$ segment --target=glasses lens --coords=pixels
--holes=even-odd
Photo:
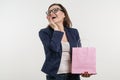
[[[49,15],[50,15],[51,11],[47,11],[46,14]]]
[[[50,10],[45,13],[48,15],[52,14],[51,13],[51,12],[56,13],[59,11],[63,11],[61,10],[63,9],[57,8]]]
[[[46,15],[48,15],[48,11],[47,10]]]
[[[57,9],[53,9],[53,13],[57,13],[59,10],[59,8],[55,8]]]

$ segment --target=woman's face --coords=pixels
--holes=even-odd
[[[61,8],[59,6],[55,5],[51,7],[50,7],[48,11],[48,15],[53,18],[51,19],[56,23],[63,23],[65,15]]]

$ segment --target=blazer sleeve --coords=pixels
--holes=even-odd
[[[54,31],[52,37],[48,36],[50,35],[49,32],[43,31],[45,30],[40,30],[39,32],[39,36],[46,51],[46,48],[48,50],[49,49],[55,52],[59,52],[60,48],[61,41],[63,34],[63,32],[59,31]]]
[[[81,41],[78,30],[76,28],[75,30],[76,38],[78,46],[78,47],[82,47]]]

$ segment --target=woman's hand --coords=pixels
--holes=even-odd
[[[58,25],[57,27],[57,23],[56,25],[51,16],[47,16],[47,17],[49,24],[51,27],[52,28],[55,30],[59,30]]]
[[[80,75],[83,77],[90,77],[92,74],[87,73],[89,72],[85,72]]]

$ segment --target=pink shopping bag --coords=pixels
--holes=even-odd
[[[96,48],[92,47],[74,47],[72,50],[72,73],[79,74],[86,72],[88,72],[90,74],[96,74]]]

